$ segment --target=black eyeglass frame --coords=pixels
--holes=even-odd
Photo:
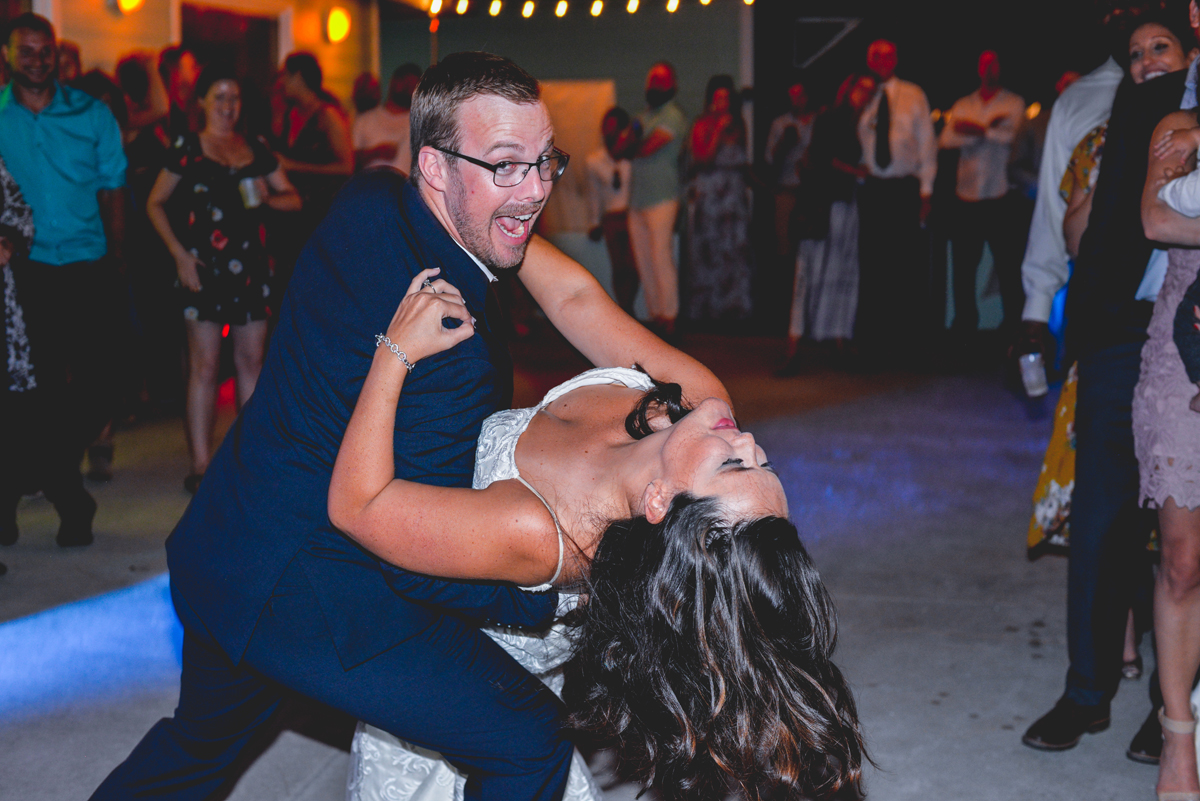
[[[534,163],[508,160],[504,160],[494,164],[437,146],[431,146],[436,150],[488,170],[493,174],[493,181],[496,186],[503,188],[509,188],[520,185],[525,179],[530,171],[536,166],[540,180],[556,182],[564,174],[570,159],[570,155],[553,146],[550,155],[543,156]],[[498,171],[506,166],[524,166],[525,170],[520,175],[519,179],[511,184],[500,184]],[[551,163],[557,159],[561,159],[559,168],[549,177],[542,175],[542,165]]]

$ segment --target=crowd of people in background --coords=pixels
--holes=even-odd
[[[95,505],[78,468],[86,452],[89,478],[101,482],[112,478],[112,425],[136,417],[183,414],[191,464],[183,487],[196,492],[212,454],[218,384],[232,372],[239,408],[252,394],[264,356],[269,330],[295,259],[342,184],[355,170],[383,162],[408,171],[408,106],[421,70],[411,63],[396,70],[384,99],[363,80],[355,119],[324,86],[321,66],[311,53],[291,53],[270,87],[254,87],[225,63],[204,64],[180,45],[122,57],[111,76],[97,69],[84,72],[78,46],[58,41],[47,19],[26,13],[8,24],[0,61],[0,187],[0,261],[4,269],[6,376],[0,399],[0,545],[17,542],[17,505],[22,495],[43,491],[62,518],[57,543],[65,547],[91,544]],[[269,90],[264,108],[242,102]],[[230,340],[232,359],[223,367],[224,340]]]
[[[1199,800],[1190,694],[1200,663],[1200,480],[1200,400],[1200,283],[1200,181],[1188,181],[1200,138],[1195,116],[1199,10],[1184,0],[1151,0],[1115,10],[1106,19],[1113,57],[1089,74],[1063,73],[1050,113],[1004,87],[1000,54],[986,49],[977,56],[978,88],[938,113],[920,86],[897,76],[903,56],[895,42],[878,39],[825,106],[815,107],[801,80],[787,88],[787,111],[768,128],[761,164],[755,164],[741,90],[728,74],[710,77],[699,114],[691,121],[678,103],[679,75],[667,61],[654,64],[646,76],[644,110],[608,109],[598,126],[604,147],[584,157],[596,240],[606,243],[616,301],[669,342],[687,330],[749,331],[763,275],[793,275],[784,376],[831,367],[865,370],[921,366],[931,342],[945,341],[950,366],[979,353],[978,277],[986,243],[1002,308],[999,342],[1013,354],[1059,361],[1049,324],[1065,294],[1067,387],[1058,413],[1076,468],[1038,497],[1047,538],[1069,526],[1069,670],[1063,696],[1022,738],[1029,747],[1060,752],[1109,725],[1110,702],[1122,678],[1141,677],[1140,635],[1154,627],[1158,669],[1149,682],[1151,710],[1126,755],[1160,766],[1163,797]],[[310,53],[291,53],[268,88],[265,109],[247,109],[245,77],[178,46],[122,57],[112,75],[84,69],[82,54],[35,14],[11,22],[0,58],[0,242],[6,364],[0,414],[0,545],[16,543],[19,498],[41,490],[60,515],[59,546],[88,545],[96,506],[78,470],[85,453],[93,480],[112,478],[112,426],[132,415],[183,412],[191,464],[183,486],[195,493],[211,458],[218,382],[231,371],[239,407],[254,391],[275,312],[299,252],[346,180],[359,169],[411,167],[409,112],[422,68],[405,63],[386,82],[366,72],[354,83],[351,111],[325,87],[320,62]],[[1163,566],[1154,574],[1149,546],[1154,529]],[[755,229],[754,213],[769,207],[772,225]],[[222,368],[222,341],[232,342],[232,368]],[[754,231],[770,231],[771,245],[756,247]]]

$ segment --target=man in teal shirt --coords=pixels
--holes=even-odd
[[[637,117],[644,135],[632,161],[631,190],[629,214],[630,237],[650,319],[651,328],[661,335],[669,337],[673,334],[679,307],[678,273],[674,255],[673,234],[679,205],[680,179],[679,173],[680,153],[688,128],[687,118],[673,99],[677,90],[676,72],[669,63],[659,62],[652,67],[647,77],[646,96],[649,108]]]
[[[44,362],[70,376],[73,405],[67,422],[81,453],[114,415],[117,377],[115,334],[125,322],[119,289],[126,163],[120,129],[109,109],[101,102],[80,91],[62,85],[56,80],[57,46],[53,29],[47,19],[27,12],[12,20],[0,52],[13,78],[0,95],[0,153],[33,212],[35,234],[28,263],[27,305],[41,317],[45,331]],[[90,524],[69,542],[63,545],[82,545],[91,543]]]

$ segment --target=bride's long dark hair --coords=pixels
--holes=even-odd
[[[836,614],[831,600],[792,523],[776,516],[730,523],[716,499],[677,495],[663,521],[653,525],[643,516],[610,523],[598,544],[587,579],[588,602],[579,610],[574,658],[568,664],[565,698],[571,711],[567,723],[615,747],[622,776],[657,789],[667,801],[720,798],[739,787],[751,801],[783,799],[826,799],[847,788],[861,794],[861,767],[866,755],[853,698],[840,670],[830,661],[836,642]],[[661,415],[675,423],[690,411],[677,384],[655,381],[626,418],[625,429],[635,440],[650,435]]]

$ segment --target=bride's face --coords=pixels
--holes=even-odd
[[[657,449],[661,460],[661,483],[670,497],[685,491],[699,497],[717,497],[736,519],[769,516],[787,517],[788,506],[781,482],[752,435],[738,429],[729,406],[719,399],[710,398],[674,424],[643,440]],[[654,522],[652,512],[647,508],[647,516]]]

